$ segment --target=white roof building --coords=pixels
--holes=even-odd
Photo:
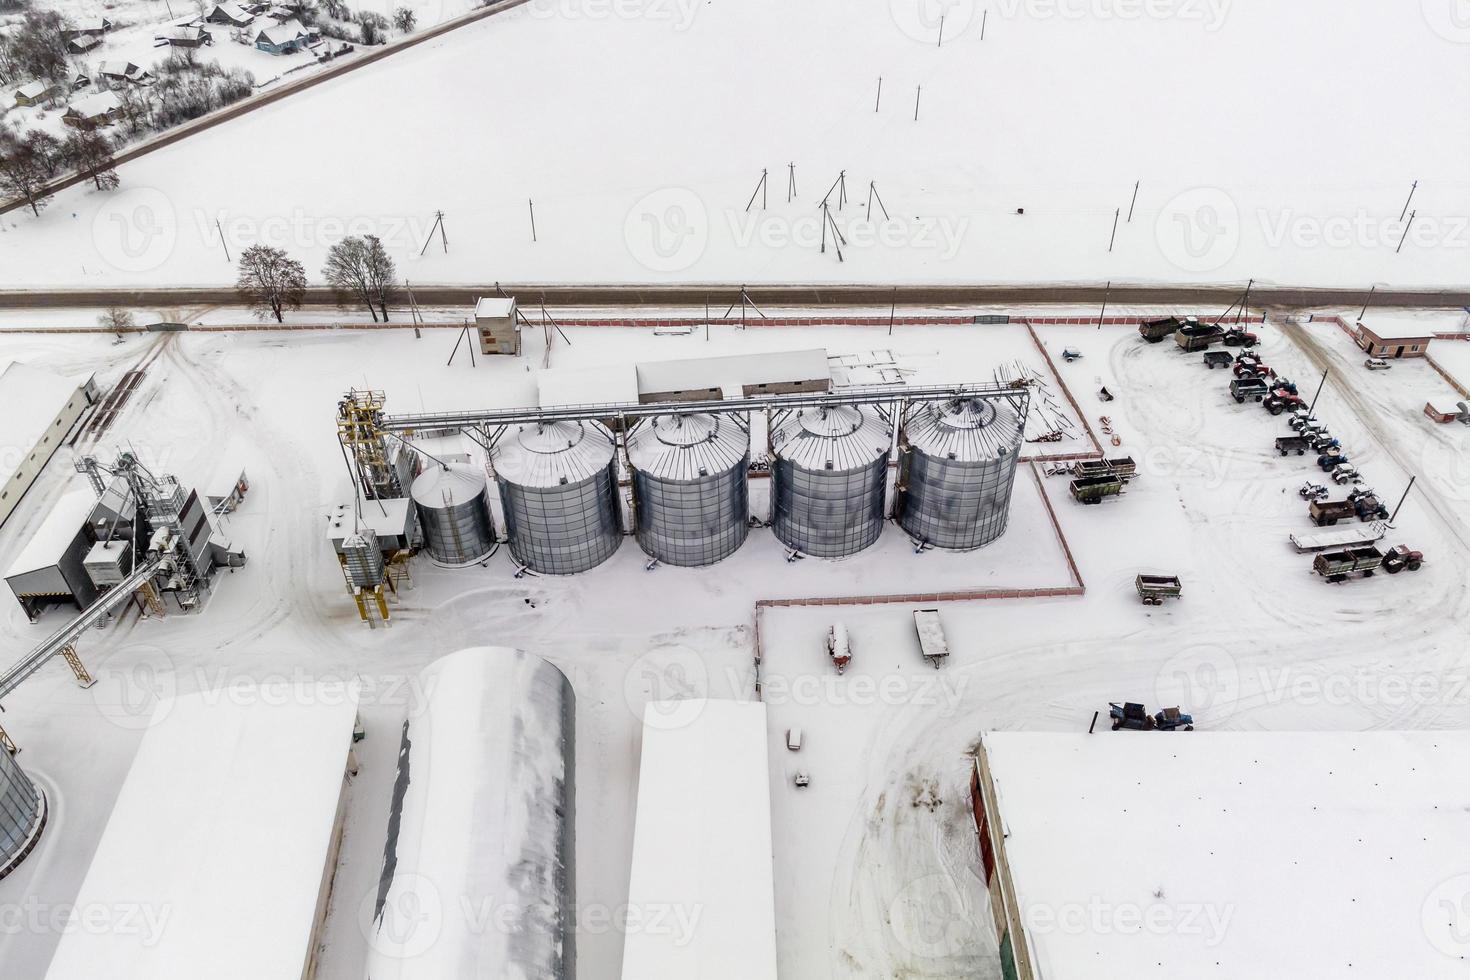
[[[1203,977],[1464,978],[1470,951],[1470,786],[1464,778],[1470,732],[1376,732],[1275,732],[1064,734],[994,733],[983,735],[973,784],[980,818],[982,859],[1004,960],[1013,952],[1016,977],[1073,980]]]
[[[12,362],[0,370],[0,524],[6,519],[88,405],[92,377],[68,378],[17,362]]]
[[[628,907],[650,916],[658,909],[669,913],[664,928],[627,930],[621,976],[627,980],[686,978],[701,980],[774,980],[777,976],[768,745],[765,706],[760,702],[697,700],[652,702],[645,709]],[[699,916],[696,923],[680,918],[680,914]]]
[[[648,361],[637,364],[637,379],[641,400],[648,403],[671,399],[676,396],[698,397],[711,394],[715,397],[736,398],[749,395],[797,391],[826,391],[830,387],[831,373],[826,349],[814,349],[661,361]]]
[[[342,829],[346,773],[354,768],[353,743],[357,712],[356,690],[344,685],[283,686],[268,688],[231,687],[227,693],[205,691],[161,701],[142,740],[75,902],[75,915],[130,910],[130,928],[65,928],[47,974],[48,980],[299,980],[313,971]],[[96,806],[97,800],[75,800],[73,806]]]
[[[476,318],[501,318],[510,316],[515,312],[516,302],[514,298],[484,297],[477,300],[475,311]]]

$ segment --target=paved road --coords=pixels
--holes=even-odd
[[[842,285],[789,285],[747,286],[747,294],[754,305],[781,308],[840,306],[886,307],[893,302],[909,307],[1063,304],[1093,305],[1102,303],[1105,288],[1096,284]],[[504,283],[415,285],[413,293],[420,306],[469,306],[480,296],[496,295],[498,288],[518,297],[527,309],[542,301],[556,308],[595,307],[701,307],[708,299],[717,314],[739,297],[739,284],[533,284]],[[199,304],[230,305],[241,302],[231,285],[197,287],[45,289],[0,290],[0,309],[104,308],[111,306],[162,308]],[[1204,306],[1227,305],[1239,299],[1242,285],[1114,285],[1107,296],[1110,305]],[[1312,309],[1360,306],[1367,294],[1362,290],[1256,286],[1251,293],[1252,307]],[[1459,308],[1470,306],[1469,289],[1379,290],[1373,296],[1374,307]],[[305,301],[308,306],[337,307],[337,296],[329,287],[310,287]]]

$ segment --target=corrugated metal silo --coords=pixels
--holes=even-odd
[[[0,747],[0,879],[9,874],[35,846],[46,820],[47,808],[45,796],[35,785],[8,751]]]
[[[434,662],[421,672],[402,735],[383,863],[368,930],[369,949],[366,975],[376,980],[443,980],[451,977],[574,980],[576,972],[575,837],[575,695],[566,677],[548,661],[510,648],[484,647],[462,650]]]
[[[433,558],[448,564],[463,564],[483,558],[495,544],[494,531],[487,506],[487,480],[476,467],[461,464],[435,465],[429,467],[414,480],[411,491],[422,529],[426,548]]]
[[[771,439],[775,455],[773,462],[773,528],[778,539],[794,550],[818,557],[842,557],[854,554],[876,542],[883,528],[886,473],[892,439],[888,420],[875,407],[843,405],[793,411],[773,417]]]
[[[570,574],[594,568],[613,554],[621,542],[614,441],[606,429],[594,422],[565,420],[524,425],[498,442],[493,457],[511,550],[517,560],[534,571],[549,574]]]
[[[748,473],[750,457],[750,442],[748,428],[733,414],[659,415],[638,426],[628,438],[628,451],[634,474],[638,543],[649,555],[671,566],[703,566],[722,560],[739,548],[748,534]]]
[[[968,398],[914,405],[907,411],[901,431],[896,511],[899,524],[913,539],[946,550],[976,549],[998,538],[1006,529],[1012,488],[1024,432],[1024,414],[1008,399]]]

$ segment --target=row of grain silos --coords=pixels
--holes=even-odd
[[[538,573],[569,574],[589,570],[609,558],[622,540],[616,442],[608,429],[593,421],[552,421],[522,425],[502,439],[491,454],[510,548],[515,560]],[[664,564],[701,567],[725,559],[744,543],[749,526],[750,433],[737,414],[658,415],[633,426],[625,443],[634,485],[635,534],[643,551]],[[980,548],[1004,533],[1025,421],[1009,400],[964,398],[912,404],[900,425],[894,515],[901,528],[921,544],[958,551]],[[876,542],[884,526],[886,477],[893,452],[891,422],[873,406],[837,405],[778,412],[771,423],[772,529],[789,549],[815,557],[838,558],[856,554]],[[495,544],[485,477],[476,468],[451,464],[427,469],[412,488],[430,555],[447,564],[469,564],[484,557]]]

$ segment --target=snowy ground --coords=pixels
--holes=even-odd
[[[1086,509],[1069,500],[1061,477],[1046,485],[1088,590],[1083,598],[947,604],[941,611],[954,655],[939,672],[919,660],[907,606],[842,611],[857,649],[853,666],[837,679],[821,653],[832,609],[767,609],[758,620],[770,722],[779,955],[785,977],[997,976],[966,802],[967,750],[982,729],[1082,730],[1109,699],[1184,705],[1209,730],[1470,728],[1464,631],[1470,495],[1464,426],[1433,426],[1419,413],[1438,376],[1424,363],[1369,375],[1347,336],[1326,325],[1264,327],[1267,362],[1306,386],[1322,365],[1334,370],[1318,408],[1376,488],[1393,501],[1413,473],[1420,478],[1389,539],[1427,550],[1423,571],[1328,587],[1286,543],[1287,533],[1309,527],[1296,487],[1315,471],[1269,449],[1285,423],[1226,395],[1226,378],[1168,344],[1145,346],[1131,328],[1037,327],[1048,349],[1081,348],[1084,359],[1057,367],[1092,422],[1107,414],[1143,473],[1124,498]],[[376,880],[407,679],[436,656],[486,641],[522,646],[563,666],[577,691],[579,960],[587,976],[615,977],[623,939],[605,920],[626,899],[642,706],[647,700],[696,693],[747,698],[754,689],[755,600],[785,596],[905,592],[920,584],[1065,585],[1066,571],[1028,471],[1019,473],[1012,529],[998,544],[970,556],[914,555],[891,525],[877,551],[843,563],[785,563],[767,531],[757,530],[736,557],[711,569],[647,571],[631,540],[600,570],[568,579],[514,579],[504,551],[483,568],[449,572],[420,561],[390,630],[360,627],[322,533],[320,512],[348,494],[331,420],[335,401],[348,385],[386,387],[391,411],[518,403],[530,398],[540,351],[534,334],[525,359],[446,363],[450,332],[326,332],[143,336],[32,334],[0,338],[3,353],[63,372],[96,370],[105,387],[147,352],[159,357],[101,448],[130,445],[160,468],[199,479],[236,451],[253,488],[227,529],[252,562],[225,577],[202,615],[141,622],[133,615],[79,645],[99,684],[81,691],[60,664],[50,665],[7,700],[4,723],[24,749],[21,760],[51,791],[57,816],[40,849],[0,889],[0,957],[8,980],[42,977],[65,906],[74,895],[157,693],[227,689],[236,678],[363,679],[367,728],[320,976],[357,980],[365,951],[358,915]],[[714,330],[711,341],[632,330],[569,330],[554,367],[822,344],[834,353],[891,348],[930,380],[944,373],[988,379],[994,364],[1019,358],[1045,370],[1022,328],[962,328]],[[0,563],[13,557],[74,473],[64,449],[0,533]],[[30,626],[16,604],[0,602],[0,658],[15,659],[63,615]],[[1185,598],[1155,611],[1138,605],[1131,579],[1140,570],[1180,574]],[[799,757],[783,747],[790,726],[807,732]],[[799,760],[813,784],[799,793],[789,779]],[[1104,406],[1094,392],[1103,384],[1118,396]]]
[[[1470,187],[1461,168],[1470,140],[1445,114],[1470,87],[1449,2],[1356,6],[1350,17],[1329,0],[1281,4],[1205,0],[952,3],[939,46],[938,6],[916,1],[710,4],[681,0],[539,0],[125,166],[118,192],[65,191],[44,216],[6,215],[0,257],[9,285],[216,283],[230,279],[214,237],[217,218],[235,250],[258,241],[287,247],[315,274],[329,245],[351,230],[378,233],[411,278],[423,281],[1023,282],[1128,281],[1420,286],[1457,284],[1470,243]],[[829,197],[848,246],[822,253],[819,202],[844,171],[847,200]],[[439,209],[444,211],[451,247],[418,257]],[[1364,116],[1393,119],[1392,137],[1363,138]],[[1415,180],[1413,228],[1400,253],[1401,213]],[[1332,48],[1313,48],[1323,22],[1332,24]],[[1403,90],[1435,92],[1435,99],[1397,99]],[[364,105],[389,128],[361,124]],[[745,211],[764,170],[767,190]],[[870,182],[879,197],[866,220]],[[786,201],[793,163],[797,197]]]

